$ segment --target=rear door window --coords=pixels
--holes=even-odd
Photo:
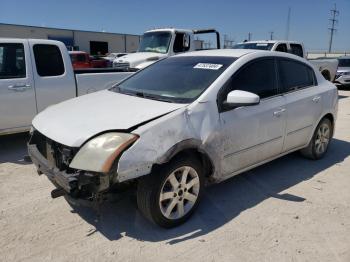
[[[291,49],[291,53],[298,56],[303,57],[303,49],[301,45],[299,44],[290,44]]]
[[[42,77],[57,76],[61,75],[65,72],[63,59],[60,50],[57,45],[43,44],[35,44],[33,48],[36,66],[38,74]]]
[[[289,92],[295,90],[301,89],[307,87],[314,86],[315,84],[314,72],[308,65],[301,63],[303,62],[296,61],[289,59],[280,59],[278,63],[279,67],[279,75],[281,90],[283,92]]]
[[[24,78],[26,77],[26,72],[25,57],[24,48],[23,44],[17,43],[0,43],[0,79]]]

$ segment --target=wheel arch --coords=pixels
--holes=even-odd
[[[203,147],[201,140],[192,139],[188,139],[177,143],[168,150],[163,156],[159,157],[155,164],[152,167],[152,169],[160,165],[164,164],[168,162],[174,158],[180,155],[189,155],[198,157],[203,165],[203,169],[207,178],[214,174],[215,168],[214,162],[207,151]]]
[[[314,126],[312,134],[309,140],[311,140],[314,133],[317,127],[321,121],[325,118],[329,119],[332,125],[332,135],[331,133],[332,137],[334,133],[335,121],[335,117],[333,113],[331,112],[326,112],[324,113],[323,113],[321,117],[318,120],[315,126]]]

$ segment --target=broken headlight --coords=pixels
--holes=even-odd
[[[138,136],[133,134],[112,132],[103,134],[92,139],[82,146],[81,148],[75,156],[69,166],[71,168],[89,171],[101,172],[105,173],[109,172],[116,158],[128,147],[135,141],[138,139]]]

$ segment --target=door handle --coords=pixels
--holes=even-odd
[[[8,88],[9,90],[20,91],[25,91],[27,89],[31,88],[31,85],[29,84],[15,84],[13,85],[9,85]]]
[[[286,109],[284,108],[282,108],[276,111],[275,110],[273,114],[275,117],[279,117],[282,113],[286,111]]]
[[[318,103],[321,97],[320,96],[317,96],[313,97],[312,101]]]

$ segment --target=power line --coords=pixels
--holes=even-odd
[[[335,27],[335,26],[338,22],[339,21],[335,18],[339,15],[339,11],[336,8],[336,4],[334,4],[334,9],[331,9],[331,16],[333,16],[329,19],[331,22],[331,28],[327,28],[329,29],[331,34],[330,35],[329,49],[328,51],[330,54],[332,47],[333,37],[334,33],[338,30]]]

